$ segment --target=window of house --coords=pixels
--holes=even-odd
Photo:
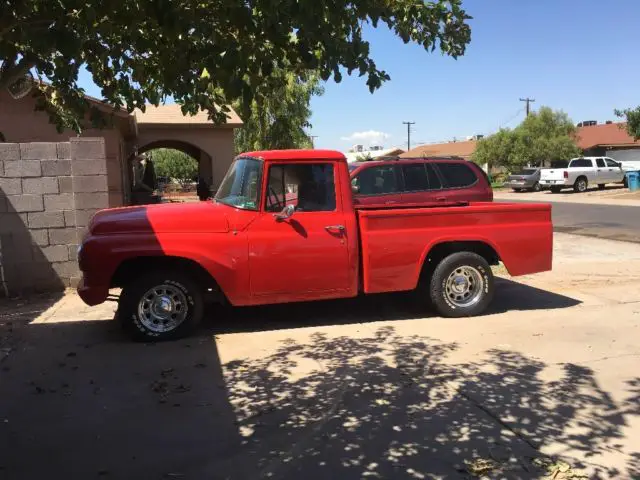
[[[371,167],[363,170],[352,180],[352,184],[356,189],[358,195],[376,195],[393,193],[397,193],[399,190],[395,166],[388,166],[383,166]]]
[[[448,188],[461,188],[468,187],[476,183],[478,179],[477,179],[476,175],[470,167],[462,163],[439,163],[437,166]]]
[[[323,211],[333,211],[336,207],[336,201],[333,164],[327,163],[307,163],[303,164],[274,165],[269,168],[268,185],[266,196],[266,211],[273,212],[280,212],[285,206],[294,205],[296,210],[300,212]]]

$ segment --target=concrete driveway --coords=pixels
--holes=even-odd
[[[374,296],[355,300],[229,311],[212,311],[198,336],[171,343],[148,345],[129,343],[112,320],[114,303],[92,309],[84,307],[75,295],[0,304],[2,359],[0,366],[0,478],[81,478],[298,479],[355,478],[577,478],[581,472],[592,478],[639,478],[640,465],[640,245],[557,234],[554,272],[511,280],[504,277],[491,314],[476,318],[450,320],[429,316],[412,295]]]

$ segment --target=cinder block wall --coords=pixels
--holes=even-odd
[[[79,270],[77,266],[77,247],[93,214],[98,210],[109,206],[105,143],[103,138],[74,138],[68,142],[0,143],[0,296],[21,294],[31,292],[59,290],[76,285],[79,278]]]

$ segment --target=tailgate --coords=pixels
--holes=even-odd
[[[564,180],[564,175],[565,169],[546,169],[541,171],[541,180],[553,180],[555,181],[560,180]]]

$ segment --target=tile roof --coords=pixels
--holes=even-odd
[[[147,105],[144,113],[139,109],[134,110],[134,114],[138,124],[143,125],[147,124],[164,125],[186,125],[203,126],[207,125],[214,126],[213,122],[209,119],[206,111],[199,111],[195,116],[187,115],[183,115],[180,105],[176,104],[166,104],[157,106]],[[236,113],[232,108],[228,115],[227,126],[241,126],[242,122]]]
[[[632,137],[627,134],[625,127],[626,123],[614,123],[610,124],[603,124],[578,128],[577,135],[577,145],[582,149],[588,149],[600,145],[635,145],[640,146],[640,142],[634,141]]]
[[[437,144],[429,144],[421,145],[406,152],[399,156],[402,158],[433,156],[458,156],[466,158],[470,157],[475,149],[476,141],[474,140],[468,141],[452,142]]]

